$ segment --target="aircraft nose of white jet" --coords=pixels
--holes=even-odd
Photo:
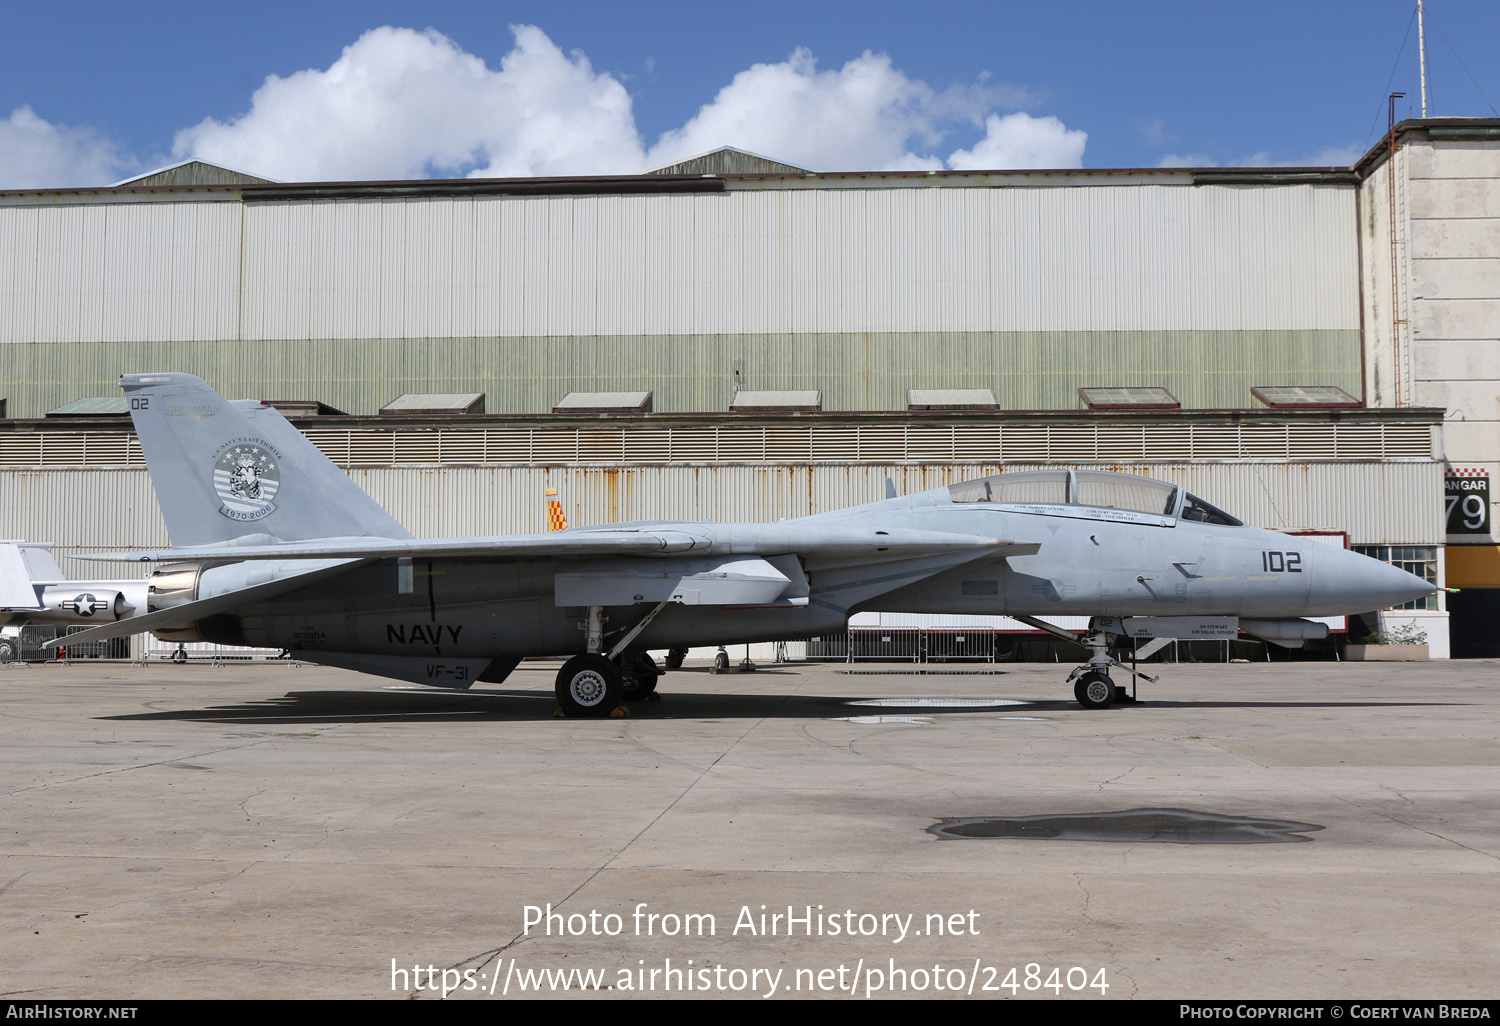
[[[1333,565],[1320,575],[1325,583],[1324,597],[1340,604],[1344,613],[1386,609],[1419,599],[1436,591],[1435,586],[1419,577],[1392,565],[1358,553],[1334,550]]]

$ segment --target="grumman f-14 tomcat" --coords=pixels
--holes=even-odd
[[[769,523],[637,522],[537,534],[416,540],[268,404],[226,400],[196,376],[162,372],[121,378],[173,548],[89,557],[156,562],[144,615],[74,635],[72,641],[151,631],[163,639],[282,648],[307,661],[452,689],[502,681],[527,655],[570,655],[555,679],[558,703],[571,716],[602,716],[655,689],[659,672],[647,650],[808,637],[841,631],[856,611],[1005,615],[1073,639],[1043,617],[1088,614],[1090,658],[1068,675],[1081,705],[1104,708],[1117,699],[1111,670],[1110,639],[1118,636],[1223,637],[1242,631],[1289,646],[1326,634],[1327,626],[1304,618],[1384,608],[1430,594],[1433,586],[1400,569],[1340,548],[1249,526],[1171,482],[1079,468],[1007,473],[836,511]]]

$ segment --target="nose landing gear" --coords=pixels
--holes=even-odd
[[[1125,665],[1109,655],[1110,633],[1096,627],[1097,618],[1091,621],[1088,633],[1081,640],[1073,634],[1037,618],[1010,614],[1015,618],[1035,628],[1076,644],[1082,644],[1090,650],[1090,658],[1069,674],[1068,681],[1073,682],[1075,698],[1084,709],[1103,709],[1117,703],[1136,701],[1135,697],[1114,683],[1108,672],[1111,667],[1119,668],[1136,679],[1154,683],[1160,678],[1138,672],[1134,667]]]
[[[1114,703],[1117,696],[1117,690],[1112,680],[1107,674],[1092,670],[1083,674],[1077,678],[1074,687],[1075,698],[1085,709],[1096,709],[1105,708]]]

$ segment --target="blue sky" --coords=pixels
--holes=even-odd
[[[728,143],[818,170],[920,167],[1204,165],[1346,163],[1367,148],[1385,127],[1387,90],[1405,90],[1398,117],[1418,115],[1414,0],[1353,2],[971,3],[655,3],[261,2],[251,5],[13,5],[0,38],[0,188],[97,184],[195,155],[282,180],[502,174],[626,173]],[[1500,102],[1500,1],[1429,0],[1430,114],[1489,116]]]

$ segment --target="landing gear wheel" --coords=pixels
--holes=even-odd
[[[665,665],[667,669],[672,670],[678,669],[682,666],[688,651],[686,648],[674,648],[669,650],[668,654],[665,659]]]
[[[1110,677],[1100,671],[1090,671],[1080,676],[1076,681],[1074,690],[1076,700],[1084,709],[1101,709],[1109,707],[1116,700],[1116,688]]]
[[[568,716],[595,718],[608,717],[623,699],[623,679],[618,667],[602,655],[582,654],[569,659],[560,670],[556,679],[555,692],[558,704]]]
[[[14,661],[16,654],[16,648],[14,642],[8,639],[0,639],[0,663],[8,663]]]
[[[627,700],[646,700],[655,693],[660,673],[654,660],[648,653],[641,653],[632,660],[628,660],[622,668],[623,686],[623,697]]]
[[[729,657],[726,651],[721,648],[714,657],[713,667],[714,673],[723,673],[728,671],[729,667]]]
[[[184,647],[180,646],[170,655],[171,662],[175,664],[186,664],[188,657]]]

